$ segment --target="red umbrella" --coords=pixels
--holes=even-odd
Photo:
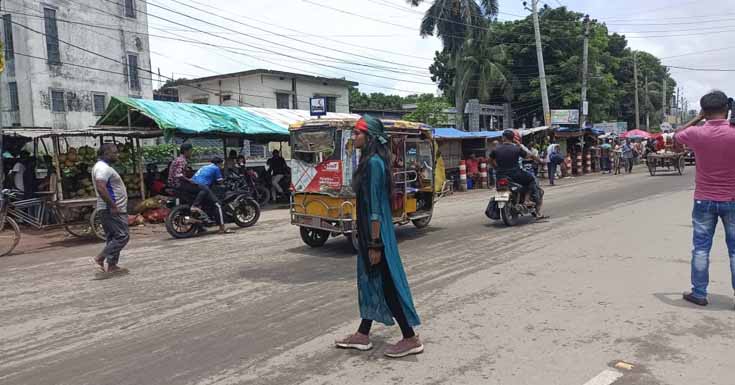
[[[651,136],[651,134],[645,131],[638,129],[633,129],[635,130],[628,131],[620,136],[623,138],[640,138],[649,139]]]

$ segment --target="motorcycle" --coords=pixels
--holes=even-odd
[[[268,199],[265,200],[267,204],[269,198],[279,202],[289,202],[290,198],[290,190],[291,178],[290,173],[286,175],[280,180],[279,185],[283,191],[282,195],[275,192],[277,196],[273,197],[273,189],[272,182],[273,176],[267,171],[265,170],[259,173],[259,177],[257,181],[257,185],[259,190],[263,189],[268,191]]]
[[[501,177],[497,179],[496,187],[496,191],[491,198],[486,210],[486,216],[494,220],[502,220],[505,225],[511,227],[516,225],[519,217],[527,215],[537,217],[537,211],[535,206],[528,207],[524,203],[524,197],[526,193],[526,189],[521,185],[514,182],[508,178]],[[540,198],[543,198],[544,190],[538,186]]]
[[[172,209],[165,221],[166,229],[171,236],[177,239],[190,238],[200,233],[205,232],[207,228],[219,226],[219,215],[223,216],[225,223],[233,223],[242,228],[250,227],[256,224],[260,216],[260,207],[251,195],[241,190],[233,190],[223,186],[214,186],[213,191],[221,203],[221,208],[210,202],[202,207],[203,213],[196,212],[191,210],[191,204],[195,198],[192,194],[179,193],[177,198],[171,199],[168,204]],[[224,186],[232,187],[236,182],[228,179]]]
[[[229,182],[228,189],[234,191],[242,191],[252,196],[262,208],[269,203],[271,196],[270,189],[263,184],[259,182],[259,177],[257,172],[251,169],[242,168],[242,167],[240,168],[234,168],[230,170],[230,174],[231,178],[228,178],[227,183]]]

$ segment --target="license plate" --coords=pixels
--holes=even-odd
[[[497,192],[495,196],[495,200],[498,201],[502,201],[506,202],[509,201],[510,197],[510,193],[508,192]]]

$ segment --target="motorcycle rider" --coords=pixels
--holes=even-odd
[[[190,170],[188,163],[192,156],[193,152],[193,145],[190,143],[183,143],[180,148],[180,154],[177,158],[173,160],[169,166],[168,182],[168,186],[174,189],[175,193],[184,193],[196,196],[191,206],[191,210],[197,212],[201,213],[201,203],[206,197],[207,193],[200,188],[191,178],[187,177],[187,174]]]
[[[216,183],[222,183],[224,179],[222,172],[224,161],[218,157],[214,157],[209,165],[200,168],[192,178],[192,181],[197,184],[200,189],[204,192],[205,198],[217,208],[217,213],[220,229],[220,233],[232,233],[225,228],[223,212],[220,201],[212,191],[211,188]]]
[[[522,160],[529,158],[537,162],[541,162],[540,158],[521,146],[515,143],[515,134],[513,130],[504,130],[502,137],[502,141],[490,154],[490,158],[493,166],[496,170],[498,178],[505,177],[521,185],[525,188],[526,192],[524,196],[524,204],[528,206],[535,203],[536,207],[537,219],[544,219],[546,218],[542,213],[543,200],[541,196],[534,176],[523,170],[520,165]],[[529,196],[534,202],[529,201]]]

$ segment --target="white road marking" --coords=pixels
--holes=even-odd
[[[602,372],[595,377],[584,384],[585,385],[610,385],[618,379],[624,375],[617,371],[607,369]]]

